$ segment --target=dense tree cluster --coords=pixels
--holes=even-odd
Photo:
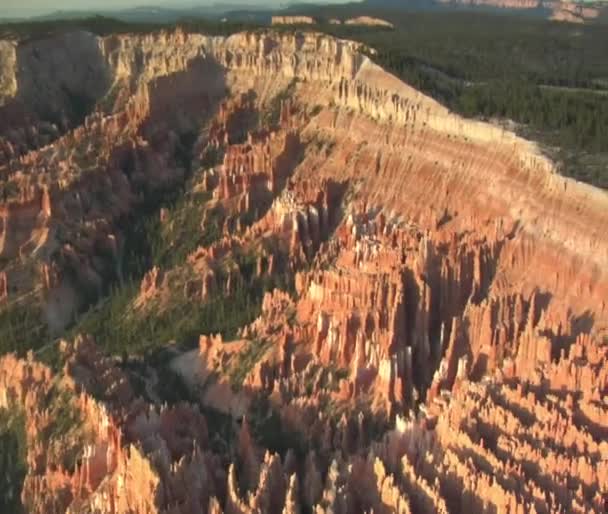
[[[12,301],[0,309],[0,355],[12,352],[16,352],[19,356],[25,356],[28,350],[38,348],[44,344],[47,333],[47,329],[40,310],[34,305],[27,303]]]
[[[464,114],[471,116],[499,117],[512,119],[547,132],[548,139],[566,148],[596,152],[608,152],[608,140],[605,120],[608,120],[608,97],[604,92],[598,93],[564,91],[556,88],[540,86],[536,84],[522,81],[505,81],[491,81],[483,85],[463,89],[456,101],[455,107]]]

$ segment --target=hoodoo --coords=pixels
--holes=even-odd
[[[0,42],[0,309],[26,306],[36,313],[36,354],[0,357],[0,407],[24,413],[27,470],[20,494],[25,510],[32,513],[327,513],[604,512],[608,490],[608,200],[606,192],[562,176],[537,146],[500,126],[461,117],[374,64],[357,43],[315,33],[256,32],[220,37],[173,31],[100,37],[83,31],[22,42]],[[130,260],[145,231],[130,231],[148,213],[157,239],[148,238],[139,260]],[[123,298],[117,309],[106,307],[119,287]],[[121,334],[127,323],[139,328]],[[96,325],[94,316],[111,312]]]

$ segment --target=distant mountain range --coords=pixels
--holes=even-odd
[[[309,1],[300,1],[294,3],[286,2],[282,7],[272,8],[260,4],[219,2],[209,5],[186,7],[141,6],[124,9],[58,10],[46,14],[34,16],[23,13],[19,15],[9,12],[0,21],[17,21],[24,18],[39,21],[82,18],[97,15],[109,17],[126,22],[141,23],[173,23],[180,20],[205,18],[212,19],[220,19],[226,17],[232,21],[264,23],[269,22],[271,15],[280,12],[292,14],[303,13],[322,6],[337,2]],[[477,10],[497,12],[519,12],[535,16],[570,22],[587,22],[602,19],[608,19],[608,0],[578,0],[571,1],[549,0],[364,0],[339,7],[357,9],[382,8],[416,10]]]
[[[0,14],[0,20],[9,21],[15,21],[25,19],[40,21],[64,19],[74,19],[88,17],[95,15],[110,17],[128,22],[148,22],[169,23],[186,18],[199,18],[203,17],[210,18],[220,17],[226,13],[235,11],[256,13],[261,10],[270,11],[268,7],[262,4],[254,6],[250,3],[228,2],[217,2],[210,5],[201,5],[189,7],[170,7],[150,5],[144,5],[130,8],[120,9],[113,8],[75,9],[56,10],[51,12],[44,13],[39,10],[18,9],[4,10]],[[287,7],[289,3],[285,2],[283,6],[277,5],[274,10]]]
[[[217,2],[210,4],[199,3],[188,6],[183,4],[175,7],[158,5],[144,5],[133,7],[121,8],[58,9],[51,12],[46,12],[40,9],[33,9],[17,7],[0,8],[0,20],[20,20],[24,19],[39,20],[73,19],[99,15],[132,22],[170,22],[189,17],[218,17],[230,12],[247,13],[271,12],[291,8],[298,5],[303,6],[343,3],[344,0],[325,1],[321,0],[274,1],[262,0],[255,2],[237,1],[231,2]]]
[[[34,16],[26,15],[20,15],[10,16],[11,19],[20,19],[27,18],[31,20],[40,20],[73,19],[87,17],[93,15],[107,16],[124,21],[139,22],[170,22],[187,17],[215,17],[234,10],[243,10],[256,11],[258,7],[249,5],[224,3],[184,8],[174,8],[154,6],[141,6],[124,9],[98,9],[76,10],[58,10],[48,13]]]

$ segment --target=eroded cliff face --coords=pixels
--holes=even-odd
[[[606,6],[601,2],[590,3],[586,4],[557,0],[439,0],[438,4],[453,6],[464,6],[476,8],[480,7],[484,8],[503,9],[514,11],[533,11],[544,14],[550,19],[556,21],[563,21],[573,23],[586,23],[593,22],[599,17],[607,12]]]
[[[6,103],[7,100],[15,95],[17,88],[15,68],[16,58],[15,45],[8,41],[2,41],[0,44],[0,62],[2,62],[2,66],[0,68],[0,89],[1,93],[0,102],[2,104]]]
[[[75,90],[97,77],[96,106],[80,126],[73,117],[54,129],[52,138],[40,139],[41,112],[34,108],[28,130],[0,131],[0,166],[6,199],[2,206],[0,294],[8,305],[34,296],[57,331],[78,309],[83,288],[96,298],[110,281],[119,280],[124,224],[157,191],[188,178],[196,234],[217,233],[180,261],[150,268],[129,308],[130,315],[160,315],[178,301],[194,311],[246,288],[266,288],[259,316],[228,341],[201,326],[198,348],[166,359],[186,386],[183,402],[162,407],[162,381],[144,361],[144,376],[132,362],[104,356],[89,337],[60,345],[62,370],[54,372],[34,360],[5,356],[0,362],[0,406],[23,410],[28,420],[28,473],[21,498],[30,512],[168,513],[549,512],[602,512],[607,497],[608,343],[608,199],[605,192],[560,176],[534,144],[496,126],[460,118],[376,66],[351,43],[316,34],[242,34],[221,38],[175,32],[141,36],[86,37],[83,56],[94,49],[100,66],[73,72]],[[79,428],[68,436],[50,431],[47,412],[66,391]],[[35,55],[37,47],[0,46],[3,84],[14,84],[20,58]],[[2,113],[29,92],[9,89]],[[164,208],[157,214],[166,231],[180,228]],[[29,79],[35,85],[46,73],[41,66]]]

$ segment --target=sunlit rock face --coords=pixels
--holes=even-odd
[[[563,21],[573,23],[585,23],[593,22],[599,17],[603,15],[607,12],[606,6],[600,2],[590,4],[578,3],[560,0],[439,0],[438,3],[444,6],[466,6],[470,8],[480,8],[503,9],[511,11],[533,11],[538,15],[544,15],[548,18],[555,21]]]
[[[89,337],[60,345],[63,366],[54,371],[31,356],[23,360],[9,354],[0,360],[0,406],[25,412],[28,472],[21,492],[25,508],[33,513],[183,513],[602,512],[608,492],[608,305],[608,199],[605,192],[563,177],[535,145],[499,127],[459,117],[375,65],[352,43],[317,34],[237,34],[228,38],[171,32],[147,35],[95,36],[81,32],[30,42],[0,42],[0,176],[4,190],[0,210],[0,305],[35,297],[50,328],[58,332],[86,305],[119,279],[125,224],[156,191],[182,183],[189,170],[194,173],[193,191],[209,199],[195,226],[204,231],[215,225],[219,237],[193,251],[176,267],[152,267],[143,277],[131,309],[147,313],[169,308],[175,289],[196,309],[251,282],[283,278],[294,287],[266,291],[257,318],[229,341],[202,328],[198,347],[171,362],[190,390],[184,401],[164,406],[150,378],[135,388],[123,362],[103,355]],[[79,428],[50,436],[56,395],[64,391]],[[225,439],[219,436],[210,409],[228,416]],[[185,134],[195,140],[185,159]]]

